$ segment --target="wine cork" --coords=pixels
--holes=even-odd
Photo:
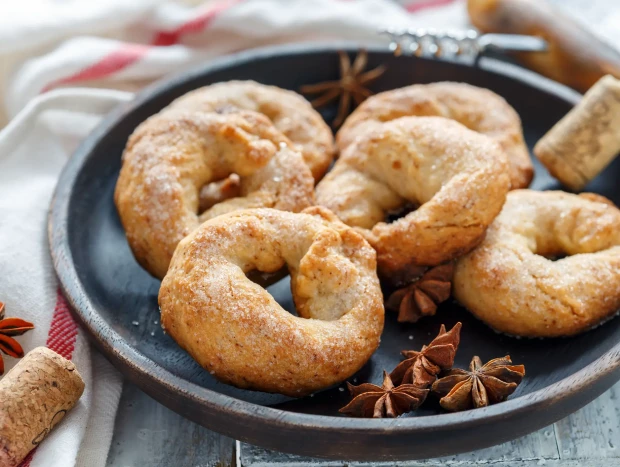
[[[34,448],[44,439],[53,428],[75,404],[84,391],[84,383],[74,364],[52,351],[44,347],[38,347],[29,352],[25,357],[0,380],[0,467],[16,467],[27,455]]]
[[[586,93],[581,101],[545,135],[535,146],[534,153],[554,177],[567,187],[575,191],[579,191],[614,159],[620,150],[620,80],[608,75],[602,78]]]

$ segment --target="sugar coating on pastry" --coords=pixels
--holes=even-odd
[[[168,108],[175,109],[197,110],[209,112],[230,111],[237,109],[252,110],[266,115],[272,122],[274,126],[288,138],[302,154],[316,181],[320,180],[327,171],[334,157],[335,151],[332,132],[320,115],[304,97],[292,91],[251,81],[227,81],[206,86],[190,92],[173,101]]]
[[[457,262],[454,276],[453,291],[455,298],[477,317],[498,331],[513,335],[532,337],[549,337],[574,335],[589,329],[615,314],[620,308],[620,210],[602,196],[590,194],[576,195],[558,191],[542,192],[527,190],[517,190],[510,193],[501,213],[489,228],[485,239],[480,246]]]
[[[456,121],[440,117],[403,117],[376,126],[368,133],[360,136],[344,150],[334,167],[318,185],[316,191],[317,203],[330,209],[346,224],[357,228],[376,250],[380,276],[386,277],[400,273],[413,265],[433,266],[453,259],[471,250],[481,241],[488,226],[500,211],[510,186],[507,157],[498,144],[486,136],[468,129]],[[418,209],[391,223],[384,223],[387,213],[401,208],[408,204],[417,205]]]
[[[534,172],[528,149],[524,141],[521,122],[518,114],[503,98],[490,90],[473,86],[465,83],[451,82],[439,82],[428,84],[417,84],[380,93],[365,100],[347,119],[337,135],[337,145],[341,151],[351,144],[358,136],[366,134],[381,123],[405,116],[439,116],[455,120],[472,130],[484,134],[498,143],[507,154],[510,165],[510,173],[512,188],[526,188],[532,180]]]
[[[221,381],[239,387],[296,396],[302,396],[342,381],[360,369],[378,347],[384,321],[383,299],[376,273],[375,252],[360,235],[340,222],[325,208],[312,207],[299,214],[268,209],[242,210],[219,216],[204,223],[179,243],[159,293],[162,325],[166,332],[204,368]],[[268,273],[276,271],[287,265],[291,276],[291,289],[299,317],[282,308],[266,290],[246,277],[247,272],[256,270]]]
[[[265,116],[251,111],[224,114],[167,110],[146,120],[132,134],[124,151],[122,165],[115,191],[115,202],[130,246],[138,262],[155,277],[163,278],[178,242],[206,220],[224,213],[243,208],[267,207],[297,212],[314,204],[313,177],[300,152],[290,148],[292,144]],[[206,185],[224,179],[231,174],[239,175],[239,196],[217,202],[199,215],[200,191]]]

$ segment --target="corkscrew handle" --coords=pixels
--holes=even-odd
[[[445,31],[430,29],[419,29],[397,30],[388,29],[380,31],[380,34],[387,36],[390,41],[389,49],[397,54],[412,55],[438,58],[457,59],[469,59],[474,60],[480,56],[489,53],[527,52],[543,52],[547,50],[547,44],[544,39],[533,36],[513,34],[487,34],[479,35],[475,30],[455,31]]]

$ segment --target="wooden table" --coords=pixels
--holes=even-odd
[[[534,466],[559,467],[595,466],[620,467],[620,383],[583,409],[549,427],[511,442],[490,448],[445,458],[396,463],[351,463],[313,459],[273,452],[224,437],[186,420],[153,400],[129,383],[125,383],[116,421],[115,433],[108,459],[108,467],[222,467],[226,466],[247,467],[318,467],[389,466],[404,467],[446,465],[464,467],[485,464],[495,467],[530,467]],[[580,16],[591,24],[596,24],[609,39],[620,45],[620,0],[552,0],[557,4]]]
[[[495,447],[444,458],[396,463],[351,463],[319,460],[273,452],[224,437],[191,422],[162,406],[131,384],[126,383],[118,411],[115,434],[108,459],[108,467],[222,467],[226,466],[247,467],[314,467],[393,466],[397,467],[434,466],[438,465],[466,467],[488,463],[494,467],[532,467],[536,466],[557,467],[597,466],[620,467],[620,383],[581,410],[562,420],[535,433]]]

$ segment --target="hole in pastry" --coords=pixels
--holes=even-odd
[[[293,315],[298,316],[293,298],[291,292],[290,277],[288,269],[285,265],[284,267],[273,273],[266,273],[255,270],[246,274],[249,279],[265,288],[270,295],[287,311]]]
[[[272,285],[280,281],[284,278],[290,274],[286,265],[277,271],[273,272],[265,272],[257,270],[253,270],[246,273],[246,276],[252,281],[264,288],[267,288]]]
[[[557,261],[565,258],[569,256],[571,256],[570,255],[563,253],[557,253],[559,254],[547,255],[540,255],[551,261]]]
[[[202,187],[199,194],[199,210],[198,214],[201,214],[213,206],[228,199],[234,198],[240,196],[241,190],[241,179],[238,175],[233,173],[221,180],[210,182]]]
[[[406,202],[404,205],[395,209],[388,211],[385,216],[384,223],[391,223],[397,220],[418,209],[420,206],[411,202]]]

